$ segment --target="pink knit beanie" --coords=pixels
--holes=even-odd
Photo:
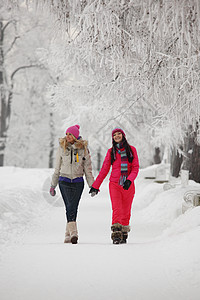
[[[66,134],[69,133],[71,133],[77,140],[79,136],[79,130],[80,126],[79,125],[75,125],[70,127],[66,130]]]
[[[121,128],[116,128],[112,130],[112,138],[114,134],[114,133],[119,132],[121,132],[124,137],[126,136],[124,132]]]

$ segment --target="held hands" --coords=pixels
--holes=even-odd
[[[91,187],[89,192],[91,195],[91,197],[93,197],[98,194],[99,190],[92,187]]]
[[[56,194],[55,188],[51,186],[50,191],[49,191],[51,195],[51,196],[55,196]]]
[[[130,180],[126,180],[123,185],[123,189],[126,190],[128,190],[132,182]]]

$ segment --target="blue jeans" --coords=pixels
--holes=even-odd
[[[61,193],[65,206],[66,210],[66,214],[67,222],[69,222],[76,221],[78,208],[79,203],[84,187],[84,182],[80,182],[72,183],[69,182],[59,181],[59,186]]]

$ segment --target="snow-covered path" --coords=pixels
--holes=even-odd
[[[172,234],[168,226],[146,217],[148,211],[133,209],[130,238],[127,245],[112,245],[110,238],[110,227],[111,211],[107,188],[107,184],[103,184],[100,194],[95,198],[88,197],[88,188],[85,189],[78,215],[79,243],[75,245],[63,243],[65,220],[63,207],[55,207],[48,204],[43,204],[41,212],[32,223],[17,240],[15,243],[10,243],[4,248],[0,265],[0,288],[2,300],[47,299],[51,300],[74,299],[104,299],[165,300],[199,300],[200,288],[200,226],[195,226],[178,234],[178,225],[174,226],[176,234]],[[184,216],[180,216],[175,222]],[[152,210],[149,208],[149,215]]]

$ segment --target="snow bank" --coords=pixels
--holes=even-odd
[[[42,187],[47,177],[51,171],[50,170],[32,169],[24,169],[12,167],[0,167],[0,179],[1,183],[0,198],[0,228],[1,232],[0,239],[0,244],[3,244],[12,239],[12,241],[17,240],[19,234],[21,234],[27,230],[31,223],[32,227],[34,219],[44,214],[44,210],[50,208],[45,200],[44,195],[42,191]]]
[[[34,191],[29,189],[22,189],[18,190],[14,188],[10,190],[3,189],[0,193],[0,224],[1,232],[0,243],[4,242],[11,238],[11,236],[15,236],[19,231],[33,221],[32,219],[36,216],[38,216],[43,208],[42,204],[44,203],[40,193],[38,191]]]
[[[190,209],[173,221],[167,229],[163,231],[162,236],[163,237],[171,236],[174,235],[182,233],[195,229],[199,226],[200,226],[200,207],[196,207]]]
[[[140,175],[136,181],[136,196],[134,201],[133,210],[134,223],[141,224],[145,224],[146,227],[154,225],[155,228],[159,228],[159,238],[161,238],[186,232],[195,228],[200,225],[200,207],[194,207],[190,209],[183,214],[182,211],[182,206],[184,202],[184,194],[188,191],[193,190],[200,191],[200,184],[197,183],[189,179],[189,185],[183,188],[180,183],[180,179],[174,179],[174,188],[167,190],[163,189],[164,184],[155,183],[153,179],[145,179],[146,175],[150,176],[149,175],[151,171],[154,173],[156,166],[152,166],[140,171]]]

